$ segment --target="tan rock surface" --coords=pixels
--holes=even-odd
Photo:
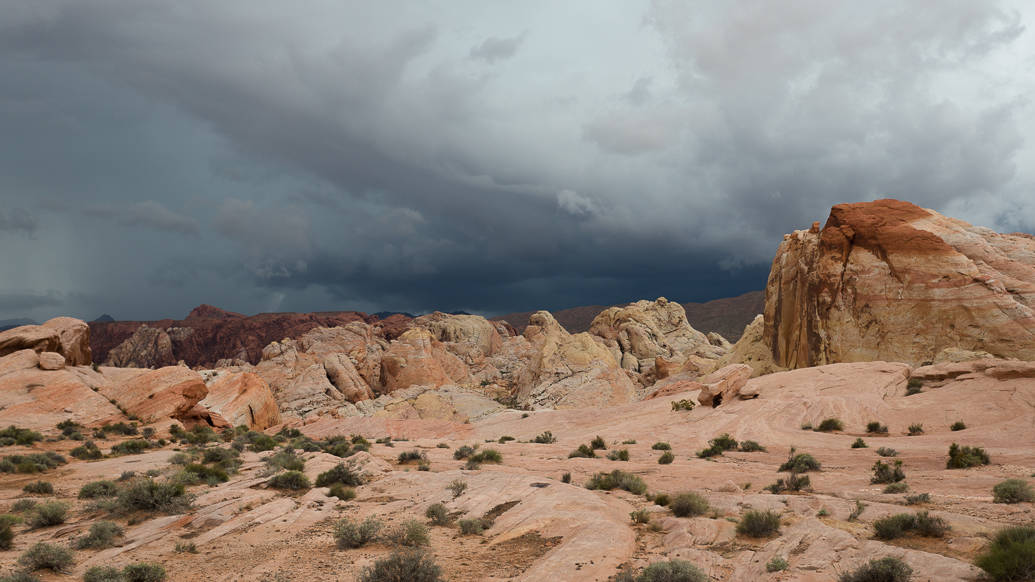
[[[92,361],[90,342],[90,330],[87,323],[79,319],[68,317],[57,317],[44,322],[41,326],[56,330],[59,337],[60,347],[58,351],[65,359],[67,364],[73,366],[90,365]]]
[[[37,352],[46,351],[59,351],[61,346],[58,330],[38,325],[25,325],[0,332],[0,357],[25,349],[33,350]]]
[[[39,367],[43,370],[59,370],[64,368],[66,363],[64,356],[55,352],[41,352],[39,355]]]
[[[216,427],[235,427],[243,425],[255,430],[262,430],[281,423],[280,413],[274,396],[268,385],[257,375],[247,372],[221,373],[207,383],[208,393],[198,404],[209,412]]]
[[[173,345],[171,337],[164,329],[141,325],[132,335],[109,352],[105,365],[118,367],[147,368],[175,365],[177,361],[173,353]]]
[[[207,396],[208,390],[201,376],[188,368],[180,366],[168,366],[156,370],[130,371],[117,381],[100,387],[100,392],[104,397],[113,399],[130,415],[135,415],[144,423],[155,422],[164,418],[177,418],[188,415],[192,408]]]
[[[441,386],[448,384],[456,384],[471,383],[472,379],[465,364],[454,355],[425,328],[413,328],[405,332],[387,348],[381,360],[381,391],[388,392],[415,385]]]
[[[51,371],[38,369],[39,357],[33,350],[23,350],[0,358],[0,426],[14,425],[39,431],[51,432],[60,421],[73,420],[86,426],[108,420],[124,419],[120,411],[103,396],[94,391],[90,386],[106,382],[101,375],[87,368],[83,369],[65,368]]]

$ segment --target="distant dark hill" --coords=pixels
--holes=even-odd
[[[694,328],[705,333],[716,331],[734,343],[740,337],[746,325],[750,323],[756,315],[763,312],[764,304],[764,291],[752,291],[736,297],[718,299],[701,303],[684,303],[688,320]],[[555,319],[571,333],[577,333],[587,331],[593,319],[610,306],[592,305],[559,310],[551,312]],[[511,324],[519,333],[523,332],[533,311],[507,314],[491,318],[493,320],[504,320]]]
[[[110,315],[106,313],[98,317],[92,322],[105,323],[117,321]]]
[[[0,331],[3,331],[25,325],[38,325],[40,322],[26,318],[15,318],[11,319],[0,320]]]

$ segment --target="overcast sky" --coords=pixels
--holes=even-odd
[[[1035,103],[1035,17],[1029,3],[962,0],[924,1],[535,1],[355,2],[0,0],[0,319],[65,314],[91,319],[105,311],[120,319],[180,318],[200,302],[242,312],[336,310],[465,310],[484,314],[667,297],[689,302],[762,289],[774,251],[783,234],[825,218],[832,204],[894,196],[1000,231],[1035,230]]]

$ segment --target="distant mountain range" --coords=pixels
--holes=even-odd
[[[5,331],[5,330],[24,325],[38,325],[38,322],[34,320],[25,318],[16,318],[12,319],[0,320],[0,331]]]

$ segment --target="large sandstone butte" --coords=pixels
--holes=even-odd
[[[915,364],[935,360],[944,349],[983,352],[999,357],[1035,360],[1035,237],[1025,234],[999,234],[902,201],[889,199],[834,206],[823,229],[816,222],[812,228],[786,235],[775,256],[766,288],[764,341],[778,367],[797,368],[834,363],[884,360]]]

